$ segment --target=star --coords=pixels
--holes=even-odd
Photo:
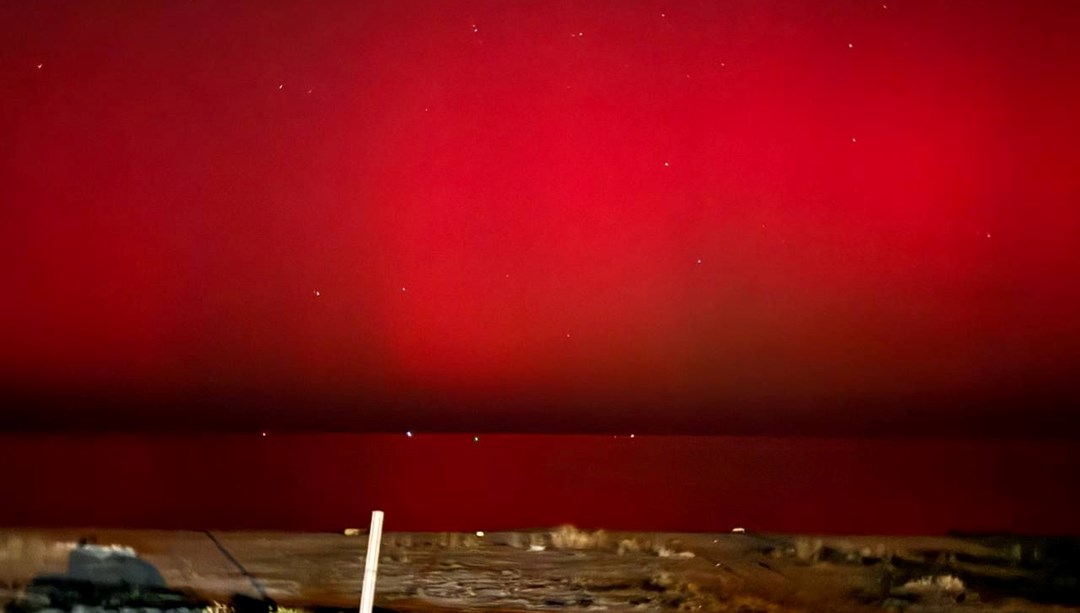
[[[700,265],[701,263],[702,265],[702,259],[698,259],[697,258],[696,263]]]
[[[400,290],[402,292],[407,292],[406,287],[401,287]]]
[[[666,167],[670,167],[670,163],[666,161],[664,163],[663,161],[663,166]]]
[[[268,436],[267,435],[267,434],[264,430],[262,433],[261,431],[261,436],[264,437]]]
[[[853,48],[853,43],[848,43],[848,45],[847,45],[849,49]]]

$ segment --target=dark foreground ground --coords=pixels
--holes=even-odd
[[[553,530],[489,533],[384,533],[376,605],[396,611],[692,611],[715,612],[849,611],[1080,611],[1080,539],[988,537],[804,537],[751,534],[673,534],[588,532],[565,528]],[[34,574],[63,572],[69,551],[80,536],[92,535],[100,542],[130,545],[159,568],[171,587],[188,588],[207,598],[224,601],[233,593],[255,594],[252,585],[202,532],[16,530],[0,532],[0,603],[11,599]],[[353,609],[358,601],[367,536],[319,533],[214,533],[220,542],[284,607]]]

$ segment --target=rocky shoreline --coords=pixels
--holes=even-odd
[[[583,611],[616,613],[635,611],[770,612],[793,611],[1080,611],[1080,540],[1069,538],[1030,538],[997,536],[907,537],[817,537],[753,534],[666,534],[587,531],[564,527],[559,529],[487,533],[384,533],[376,604],[391,611]],[[366,541],[362,529],[348,534],[222,533],[215,535],[283,607],[323,612],[356,610]],[[228,595],[250,591],[247,579],[215,550],[204,533],[186,532],[97,531],[97,538],[132,546],[157,567],[170,587],[188,590],[212,601],[228,602]],[[10,600],[35,574],[60,570],[73,541],[84,531],[0,531],[0,600]]]

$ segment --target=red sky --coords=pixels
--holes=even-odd
[[[1064,1],[752,1],[722,2],[7,2],[0,5],[0,251],[4,256],[0,310],[0,383],[4,428],[594,432],[825,434],[1073,434],[1080,358],[1080,153],[1080,4]]]

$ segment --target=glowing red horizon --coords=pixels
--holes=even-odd
[[[15,468],[5,475],[5,494],[14,504],[0,505],[0,526],[334,531],[365,525],[372,509],[385,510],[387,531],[495,531],[545,528],[567,523],[590,529],[697,532],[727,532],[738,526],[756,532],[925,535],[951,532],[1076,535],[1080,496],[1073,485],[1080,461],[1071,442],[841,439],[729,437],[482,435],[477,443],[468,435],[277,434],[129,435],[87,434],[0,436],[0,464]]]

